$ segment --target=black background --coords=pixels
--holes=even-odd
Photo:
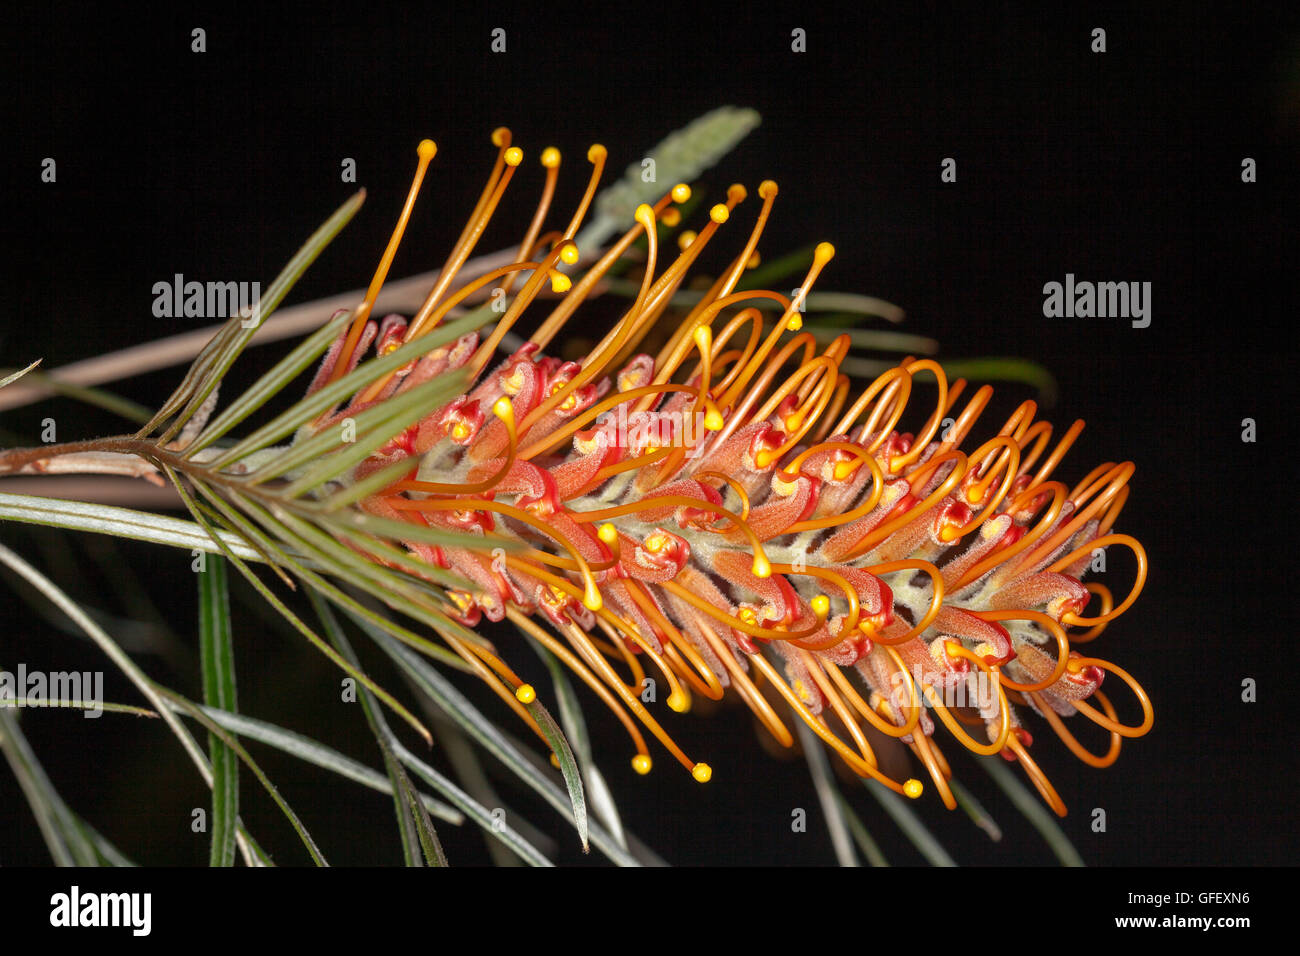
[[[516,242],[542,179],[534,158],[548,144],[565,152],[559,210],[569,209],[584,185],[586,145],[606,143],[614,176],[670,131],[720,104],[756,107],[763,125],[703,180],[719,197],[728,182],[776,178],[782,189],[763,247],[769,256],[824,238],[839,250],[820,287],[878,295],[906,308],[905,330],[938,338],[946,355],[1022,355],[1052,370],[1061,395],[1046,417],[1089,422],[1060,474],[1069,484],[1102,460],[1137,462],[1121,528],[1143,540],[1152,562],[1145,594],[1094,648],[1139,676],[1156,705],[1156,728],[1102,772],[1079,765],[1040,723],[1034,752],[1072,810],[1064,826],[1089,865],[1285,864],[1295,844],[1295,730],[1284,692],[1292,667],[1290,444],[1296,156],[1300,129],[1300,37],[1293,14],[1238,4],[1123,13],[1087,7],[1068,14],[990,3],[970,12],[763,14],[742,6],[688,13],[430,10],[387,16],[364,5],[312,5],[291,16],[220,8],[155,12],[54,6],[20,16],[5,36],[3,162],[6,308],[0,322],[0,365],[61,364],[193,326],[152,317],[152,283],[172,277],[271,279],[309,233],[356,188],[339,181],[340,160],[355,157],[367,205],[291,294],[295,303],[366,283],[408,186],[420,137],[440,145],[394,275],[435,268],[458,233],[493,159],[490,130],[508,124],[529,158],[481,250]],[[804,764],[767,755],[738,708],[669,725],[687,750],[714,765],[715,781],[701,788],[656,750],[657,772],[636,778],[615,728],[595,707],[587,712],[627,826],[671,863],[811,864],[833,861]],[[126,717],[27,713],[22,724],[66,800],[141,863],[204,863],[207,839],[189,833],[189,808],[208,803],[199,781],[165,729]],[[159,604],[172,643],[138,656],[152,674],[197,695],[194,585],[187,554],[0,526],[0,537],[111,615],[131,616],[118,575],[129,567]],[[310,734],[377,766],[361,717],[337,703],[337,674],[297,636],[255,614],[250,590],[236,585],[241,709]],[[400,861],[389,799],[260,749],[256,754],[336,864]],[[959,863],[1052,863],[1039,838],[953,743],[954,768],[1007,831],[996,844],[930,795],[917,807]],[[1138,330],[1122,319],[1044,319],[1042,286],[1070,272],[1082,279],[1152,282],[1153,324]],[[104,666],[92,648],[12,600],[0,619],[2,660],[56,669]],[[58,420],[61,441],[121,430],[111,416],[55,400],[4,414],[5,439],[31,445],[46,415]],[[48,859],[12,775],[0,772],[0,864]],[[282,863],[307,859],[264,793],[244,775],[244,819]],[[843,785],[892,861],[921,862],[861,787]],[[561,862],[586,862],[554,814],[499,781],[512,805],[555,836]],[[119,382],[119,392],[156,405],[180,376],[178,369]],[[440,828],[452,862],[487,861],[477,832]],[[249,352],[237,382],[266,368],[280,349]],[[1033,393],[1005,385],[986,423]],[[57,158],[58,184],[40,183],[41,159]],[[809,809],[808,833],[791,833],[793,807]],[[957,159],[958,182],[940,183],[941,158]],[[507,53],[489,52],[492,28],[507,29]],[[1092,28],[1107,29],[1107,53],[1090,52]],[[484,708],[522,736],[505,711],[480,694]],[[1258,681],[1258,703],[1240,701],[1242,679]],[[1245,156],[1258,161],[1258,183],[1240,181]],[[192,28],[206,29],[207,53],[190,52]],[[135,700],[110,672],[108,699]],[[1244,417],[1258,421],[1258,442],[1240,441]],[[807,53],[791,52],[793,28],[807,29]],[[1107,810],[1106,833],[1088,827],[1095,807]],[[522,647],[507,656],[526,670],[536,664]]]

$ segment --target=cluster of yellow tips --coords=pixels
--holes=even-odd
[[[669,710],[686,712],[694,697],[739,696],[778,743],[793,746],[788,715],[804,721],[852,769],[912,798],[923,792],[920,780],[895,781],[881,771],[872,741],[899,741],[911,748],[948,806],[956,806],[932,714],[967,750],[1016,760],[1057,813],[1065,806],[1027,752],[1031,740],[1013,705],[1029,707],[1083,760],[1100,767],[1116,760],[1122,738],[1145,735],[1154,720],[1148,696],[1126,670],[1076,651],[1132,605],[1146,580],[1146,553],[1133,537],[1110,532],[1128,496],[1132,463],[1104,463],[1071,488],[1052,477],[1084,424],[1074,423],[1052,446],[1053,430],[1026,401],[982,445],[961,451],[993,395],[986,385],[957,407],[967,383],[949,381],[934,360],[906,358],[850,401],[850,380],[840,371],[847,335],[820,349],[800,320],[806,295],[835,252],[822,242],[793,299],[771,291],[737,289],[738,279],[759,261],[757,245],[779,190],[768,180],[756,190],[762,204],[744,245],[651,355],[636,351],[667,311],[699,255],[749,194],[734,184],[697,232],[680,232],[675,255],[662,247],[660,232],[680,226],[691,188],[681,183],[636,210],[633,225],[606,249],[579,249],[574,241],[597,188],[608,153],[590,148],[591,178],[565,227],[543,233],[562,158],[553,147],[541,153],[546,176],[539,204],[512,262],[458,283],[458,278],[524,157],[504,127],[492,134],[498,157],[480,199],[422,307],[410,321],[390,315],[380,326],[369,318],[436,148],[423,141],[414,183],[369,290],[316,380],[333,381],[353,367],[373,341],[381,353],[413,340],[492,297],[509,301],[504,312],[483,311],[490,330],[440,346],[406,368],[376,380],[327,422],[454,369],[469,369],[472,391],[429,414],[355,471],[354,478],[409,458],[409,476],[361,503],[367,511],[415,525],[466,531],[463,544],[442,549],[407,541],[411,554],[464,579],[442,611],[463,623],[509,618],[588,685],[628,731],[638,774],[652,767],[642,727],[702,783],[711,768],[687,756],[650,711],[651,688],[665,683]],[[621,258],[641,263],[634,299],[582,360],[566,362],[543,354]],[[530,706],[537,696],[486,643],[441,636],[538,734]],[[1079,582],[1098,550],[1118,543],[1136,555],[1137,578],[1121,603],[1101,584]],[[1127,726],[1099,687],[1107,671],[1131,687],[1144,718]],[[1079,713],[1111,737],[1104,755],[1090,753],[1061,720]],[[920,380],[933,380],[936,394],[910,432],[900,430]],[[516,328],[532,329],[523,345],[487,372],[504,338]]]

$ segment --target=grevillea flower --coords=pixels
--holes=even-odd
[[[436,147],[421,142],[416,179],[366,299],[326,357],[312,390],[346,375],[372,346],[379,355],[417,340],[447,318],[478,304],[492,331],[465,335],[369,385],[313,426],[318,433],[424,381],[459,370],[473,383],[465,394],[430,412],[353,471],[354,480],[407,462],[405,476],[360,502],[366,512],[417,527],[463,530],[463,545],[436,548],[413,537],[406,545],[418,562],[459,576],[446,613],[465,624],[508,618],[551,651],[595,692],[628,730],[642,774],[652,766],[643,727],[702,783],[712,771],[682,751],[640,699],[648,674],[667,683],[669,708],[686,711],[693,697],[739,696],[778,742],[791,747],[790,713],[803,720],[852,770],[915,798],[919,780],[896,781],[881,773],[865,727],[910,745],[949,808],[956,806],[936,732],[939,723],[968,750],[1018,762],[1058,814],[1065,806],[1030,756],[1021,707],[1034,711],[1085,761],[1102,767],[1116,760],[1122,738],[1144,735],[1153,724],[1150,701],[1128,671],[1077,651],[1132,605],[1146,580],[1146,553],[1133,537],[1111,532],[1127,497],[1133,463],[1102,463],[1071,487],[1053,477],[1084,424],[1078,420],[1056,439],[1028,400],[981,442],[973,438],[993,390],[980,387],[957,409],[965,387],[930,359],[905,359],[853,397],[839,365],[849,350],[846,335],[820,350],[800,324],[804,299],[835,250],[823,242],[793,300],[771,291],[737,290],[777,197],[775,182],[758,186],[760,209],[742,249],[652,355],[637,352],[688,276],[693,263],[748,195],[733,185],[698,233],[683,233],[671,255],[661,246],[660,227],[676,228],[691,190],[683,184],[636,210],[634,226],[605,250],[579,249],[574,241],[605,165],[606,149],[592,146],[590,183],[567,226],[542,234],[561,161],[556,149],[545,150],[543,196],[514,260],[465,282],[457,278],[523,158],[507,130],[498,129],[496,162],[476,209],[417,315],[369,318]],[[635,299],[584,358],[568,362],[547,353],[614,266],[640,240],[645,260]],[[526,707],[535,695],[491,646],[442,636],[539,734]],[[1104,585],[1080,582],[1097,549],[1119,544],[1135,552],[1137,580],[1118,605]],[[1107,671],[1129,686],[1144,713],[1138,725],[1122,725],[1101,686]],[[1084,750],[1061,720],[1078,714],[1107,730],[1111,746],[1101,757]],[[497,349],[528,312],[532,334],[501,362]],[[918,380],[932,380],[938,397],[914,411]]]

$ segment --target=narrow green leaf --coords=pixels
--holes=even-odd
[[[355,616],[353,618],[369,635],[445,713],[452,720],[560,813],[574,822],[572,805],[565,792],[532,765],[512,742],[508,740],[494,724],[427,662],[368,622]],[[614,862],[624,866],[641,866],[640,862],[627,851],[623,850],[603,826],[591,823],[589,836],[592,844]]]
[[[167,400],[154,415],[136,434],[136,438],[143,438],[150,434],[183,406],[190,396],[192,396],[199,382],[211,368],[216,357],[228,344],[238,330],[238,318],[225,322],[197,355],[180,383]]]
[[[394,772],[399,773],[403,782],[402,793],[412,814],[416,827],[416,832],[426,865],[445,867],[449,865],[428,814],[418,800],[415,789],[396,758],[386,756],[385,760],[392,764]]]
[[[259,867],[274,867],[275,863],[255,839],[244,830],[241,823],[241,836],[249,852],[248,860],[250,866]]]
[[[211,553],[221,552],[201,525],[175,518],[109,505],[0,493],[0,519],[103,534]],[[219,533],[225,545],[245,560],[263,561],[263,557],[236,535],[224,531]]]
[[[377,537],[367,532],[359,532],[350,522],[341,522],[328,513],[301,506],[300,513],[349,547],[355,547],[381,561],[386,561],[411,576],[412,587],[429,589],[431,594],[444,598],[443,589],[451,587],[468,588],[465,579],[453,571],[435,566],[417,557],[408,550],[402,538],[403,546],[396,546],[385,537]],[[449,539],[445,542],[449,546],[463,546],[465,540]],[[473,542],[477,545],[483,543],[481,538]]]
[[[447,862],[431,820],[419,800],[414,787],[394,753],[397,740],[373,696],[363,688],[359,699],[368,725],[379,747],[394,790],[394,799],[405,859],[408,865],[419,865],[420,858],[415,853],[416,849],[423,852],[423,861],[430,865],[446,866]],[[356,667],[360,668],[360,662],[333,613],[321,597],[309,589],[308,596],[326,634],[337,650]]]
[[[226,555],[250,584],[301,634],[335,664],[364,686],[369,688],[424,739],[431,744],[433,740],[426,727],[406,708],[363,673],[355,669],[284,604],[246,565],[229,551],[224,551]],[[209,499],[228,517],[232,514],[229,506],[218,497],[213,496]],[[252,544],[269,544],[268,539],[249,526]],[[182,497],[192,506],[193,502],[181,488]],[[300,568],[296,571],[301,575],[311,574]],[[191,507],[191,513],[198,517],[197,509]]]
[[[842,813],[856,844],[872,867],[887,867],[889,864],[879,846],[853,809],[851,805],[843,794],[837,791],[836,795]]]
[[[903,798],[877,781],[870,778],[862,780],[867,789],[878,801],[906,836],[932,866],[955,867],[955,862]]]
[[[612,795],[594,760],[586,723],[579,699],[559,660],[544,646],[527,634],[528,642],[548,668],[555,692],[560,723],[578,761],[589,795],[594,814],[605,824],[622,847],[628,849],[620,817]]]
[[[178,740],[198,769],[206,785],[211,786],[212,781],[211,770],[204,755],[191,735],[165,707],[157,686],[140,669],[112,638],[92,619],[56,584],[14,552],[0,543],[0,562],[9,567],[26,580],[72,620],[109,658],[151,703]]]
[[[218,555],[204,561],[204,568],[199,574],[199,637],[204,703],[235,713],[237,706],[228,589],[225,560]],[[209,734],[209,753],[213,771],[213,820],[210,865],[224,867],[233,866],[235,861],[235,837],[239,803],[238,762],[235,754],[214,734]]]
[[[294,546],[315,560],[324,572],[351,584],[397,610],[442,631],[450,631],[474,643],[483,643],[483,638],[453,621],[423,598],[435,596],[419,590],[420,581],[398,575],[376,563],[358,561],[355,554],[294,515],[282,510],[279,520],[261,506],[242,496],[232,495],[234,501],[271,533]],[[291,566],[295,574],[340,606],[358,608],[358,603],[320,576],[297,562]],[[392,635],[429,656],[459,662],[455,655],[404,629],[386,627]],[[250,526],[248,532],[252,540],[262,540],[261,532]]]
[[[382,376],[418,359],[434,349],[476,329],[478,325],[467,316],[447,323],[385,355],[365,361],[347,375],[309,395],[214,459],[208,466],[217,469],[224,468],[271,444],[295,433],[303,426],[309,424],[359,390],[371,384]]]
[[[472,643],[483,644],[485,640],[475,632],[452,620],[442,610],[447,598],[438,588],[415,577],[433,569],[408,555],[397,561],[411,576],[404,575],[376,561],[359,561],[355,552],[286,508],[277,507],[278,517],[267,513],[260,516],[263,524],[311,555],[329,572],[362,588],[391,607],[425,622],[432,627],[449,630]],[[465,581],[450,573],[429,575],[454,586],[465,587]],[[387,549],[376,549],[381,555]]]
[[[244,479],[248,484],[258,484],[294,471],[315,462],[301,477],[293,481],[281,492],[287,497],[295,497],[326,482],[350,473],[351,468],[368,458],[408,427],[464,390],[466,379],[464,375],[451,375],[432,379],[356,414],[351,419],[355,432],[355,441],[343,441],[341,424],[324,429],[309,438],[298,442]]]
[[[399,742],[396,746],[397,757],[418,776],[464,812],[466,816],[508,847],[530,865],[547,867],[555,865],[509,825],[480,804],[448,779],[408,750]]]
[[[159,443],[164,444],[175,436],[208,397],[263,322],[269,317],[307,269],[357,212],[364,201],[365,191],[359,190],[322,224],[295,254],[261,297],[251,321],[237,316],[232,318],[233,332],[214,356],[207,371],[196,384],[185,408],[160,436]]]
[[[122,713],[142,717],[157,718],[158,714],[150,709],[132,705],[92,700],[62,698],[58,699],[49,699],[43,696],[31,697],[24,697],[0,700],[0,709],[29,707],[50,707],[83,710],[102,711],[106,713]]]
[[[760,115],[751,108],[721,106],[700,116],[670,134],[643,154],[655,161],[659,183],[692,182],[734,148],[760,121]],[[629,166],[622,177],[605,188],[596,199],[594,217],[576,238],[580,249],[600,247],[610,235],[623,231],[631,223],[638,204],[656,202],[665,187],[645,180],[643,168],[640,159]]]
[[[93,846],[99,861],[100,865],[118,867],[136,867],[136,863],[127,857],[113,844],[104,837],[81,817],[76,817],[76,821],[83,833]]]
[[[0,709],[0,747],[36,819],[38,827],[57,866],[94,866],[99,862],[94,847],[77,824],[77,818],[57,792],[20,727],[15,711],[8,706]]]
[[[986,832],[993,841],[1000,841],[1002,837],[1002,830],[974,794],[970,791],[955,778],[951,778],[948,782],[959,805],[975,825]]]
[[[448,632],[474,643],[483,643],[483,638],[437,611],[422,598],[437,598],[437,591],[422,591],[423,582],[398,576],[384,578],[376,567],[357,561],[348,551],[345,565],[314,546],[263,511],[262,515],[268,527],[276,529],[288,540],[296,541],[306,552],[320,555],[322,570],[379,599],[391,608],[414,618],[441,632]],[[458,656],[367,608],[322,577],[297,564],[294,573],[336,605],[367,618],[392,636],[424,654],[459,670],[466,670],[467,666]],[[286,519],[306,531],[310,527],[285,514]],[[243,499],[242,505],[251,509],[255,507]],[[407,594],[417,595],[421,600],[408,599]]]
[[[389,778],[394,788],[392,797],[397,820],[404,865],[408,867],[422,867],[424,863],[420,836],[416,832],[415,816],[407,798],[406,789],[400,782],[404,771],[400,763],[389,752],[383,752],[382,757],[386,774]]]
[[[351,317],[351,313],[345,313],[336,317],[305,339],[288,355],[244,392],[221,413],[207,424],[200,436],[184,450],[188,459],[224,435],[277,394],[316,359],[327,350]]]
[[[0,543],[0,562],[13,570],[73,621],[136,687],[154,707],[156,711],[180,743],[206,785],[211,788],[213,781],[211,768],[204,754],[191,734],[166,707],[163,695],[166,689],[151,681],[111,637],[74,601],[52,581],[14,552]],[[249,840],[241,830],[241,846],[250,857]]]
[[[455,530],[420,526],[367,513],[344,511],[332,516],[320,511],[320,523],[343,529],[355,529],[385,537],[395,541],[411,541],[445,547],[465,546],[465,532]],[[498,536],[492,543],[494,547],[500,547],[507,552],[519,550],[522,546],[518,541]],[[481,546],[484,538],[476,538],[475,543]]]
[[[256,741],[382,794],[393,795],[391,781],[385,776],[309,737],[273,724],[242,714],[234,714],[203,706],[202,712],[225,729],[244,738]],[[437,818],[456,825],[463,823],[464,817],[452,807],[427,795],[421,795],[422,804]],[[187,713],[177,705],[171,705],[174,712]]]
[[[537,722],[558,761],[571,803],[576,827],[584,852],[589,852],[588,833],[588,824],[585,793],[580,769],[568,742],[559,726],[540,702],[536,699],[525,705]]]
[[[510,812],[505,801],[489,780],[484,763],[484,756],[459,726],[453,723],[424,695],[419,695],[423,716],[428,720],[440,744],[440,752],[448,768],[446,775],[482,806],[507,809],[509,824],[527,841],[549,858],[557,844],[551,836],[543,833],[520,814]],[[512,867],[525,864],[524,860],[490,832],[480,831],[493,864],[499,867]]]
[[[340,590],[325,584],[316,586],[333,604],[348,613],[360,616],[390,636],[444,665],[463,672],[473,672],[471,668],[455,654],[421,636],[367,607]]]
[[[337,512],[379,492],[396,482],[403,479],[413,469],[413,462],[408,458],[400,458],[380,468],[365,478],[357,481],[321,500],[320,506],[324,512]]]
[[[1082,867],[1086,865],[1078,852],[1057,822],[1032,791],[1021,782],[998,756],[982,758],[978,762],[988,773],[1016,807],[1042,836],[1052,851],[1065,867]]]
[[[835,784],[828,759],[821,743],[802,720],[794,720],[795,724],[815,788],[837,861],[841,867],[858,867],[858,862],[853,852],[853,839],[841,808],[839,791]]]
[[[24,368],[11,371],[2,378],[0,378],[0,389],[16,381],[32,371],[41,363],[42,359],[37,359]]]
[[[162,694],[181,711],[196,720],[214,735],[246,765],[287,818],[317,866],[324,867],[328,864],[310,834],[297,815],[279,793],[256,762],[237,740],[204,712],[202,708],[181,695],[166,688],[159,688]]]
[[[215,514],[213,508],[191,498],[181,485],[178,478],[170,469],[165,467],[165,472],[172,481],[192,516],[215,533],[217,522],[226,522],[247,543],[259,553],[263,562],[290,588],[295,586],[284,569],[296,567],[296,561],[274,542],[257,535],[254,528],[236,513],[224,507],[221,497],[203,482],[191,477],[195,490],[210,502],[216,505]]]
[[[128,420],[141,424],[148,421],[152,413],[147,407],[102,389],[65,382],[52,374],[40,372],[30,372],[28,384],[41,387],[55,394],[66,396],[112,412]],[[1,388],[35,367],[38,362],[0,381]]]

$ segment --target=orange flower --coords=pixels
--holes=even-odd
[[[313,387],[338,379],[374,344],[379,354],[416,340],[456,310],[491,299],[502,307],[488,336],[467,335],[365,388],[323,426],[449,370],[467,369],[475,385],[467,394],[430,413],[357,470],[356,477],[409,458],[410,475],[362,503],[367,511],[406,522],[469,532],[464,546],[440,548],[409,542],[412,553],[463,578],[447,612],[467,624],[507,617],[551,651],[598,694],[628,730],[641,774],[652,766],[642,726],[700,781],[709,780],[709,766],[686,755],[640,700],[648,672],[668,683],[670,709],[687,711],[693,696],[742,698],[778,742],[793,745],[781,700],[855,771],[915,798],[923,788],[919,780],[895,781],[880,772],[865,727],[910,745],[949,807],[956,807],[932,713],[966,749],[1017,761],[1058,814],[1065,805],[1028,754],[1031,741],[1015,706],[1034,709],[1081,759],[1101,767],[1115,761],[1122,738],[1145,735],[1154,719],[1146,693],[1124,669],[1075,651],[1131,606],[1146,580],[1146,553],[1134,538],[1110,532],[1127,498],[1132,463],[1102,464],[1071,489],[1052,477],[1084,424],[1076,421],[1052,446],[1053,429],[1027,400],[981,445],[969,440],[993,392],[985,385],[956,410],[966,382],[949,383],[936,361],[907,359],[881,376],[850,403],[850,381],[838,369],[849,348],[844,335],[822,350],[801,327],[802,302],[835,250],[823,242],[794,300],[770,291],[736,291],[778,194],[775,182],[758,186],[761,208],[744,246],[653,356],[635,351],[668,308],[694,262],[748,194],[734,185],[697,233],[684,233],[674,254],[660,247],[659,228],[677,225],[691,189],[683,184],[636,210],[635,224],[607,250],[579,250],[573,241],[599,182],[607,151],[592,146],[590,185],[565,229],[541,234],[561,161],[549,148],[542,200],[513,262],[458,285],[456,279],[524,156],[498,128],[496,162],[476,209],[415,318],[369,318],[435,148],[425,140],[411,193],[364,302],[327,357]],[[614,265],[640,239],[645,243],[645,266],[634,302],[581,361],[566,361],[544,354]],[[524,706],[536,693],[493,651],[443,634],[444,639],[540,734]],[[1117,606],[1105,586],[1080,583],[1096,549],[1115,543],[1133,550],[1139,571],[1130,592]],[[1139,726],[1122,725],[1100,686],[1107,670],[1132,688],[1144,715]],[[1080,746],[1060,718],[1078,713],[1110,732],[1110,748],[1099,758]],[[544,302],[551,310],[513,355],[491,368],[499,345],[529,309]],[[937,397],[913,432],[899,431],[919,378],[935,381]],[[780,306],[774,324],[754,304],[765,298]],[[523,550],[500,551],[505,538]]]

